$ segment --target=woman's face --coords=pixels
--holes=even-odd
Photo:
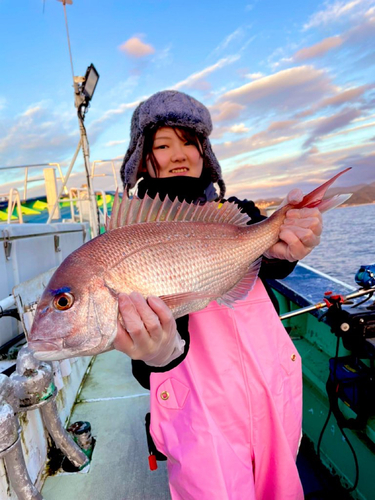
[[[163,178],[177,176],[187,176],[199,178],[202,172],[203,166],[203,158],[195,145],[189,142],[183,137],[182,133],[177,134],[174,128],[168,127],[163,127],[158,129],[154,137],[152,149],[155,158],[159,166],[158,177]],[[154,178],[156,177],[150,158],[146,158],[146,164],[149,175]]]

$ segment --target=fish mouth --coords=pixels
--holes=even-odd
[[[63,359],[67,356],[63,352],[61,343],[54,342],[48,341],[49,342],[43,341],[29,341],[28,346],[33,353],[34,357],[39,360],[56,360]]]

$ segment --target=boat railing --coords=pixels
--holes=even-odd
[[[118,188],[118,182],[117,175],[115,167],[115,162],[123,161],[123,158],[114,158],[116,159],[102,160],[95,160],[92,162],[91,177],[93,179],[96,177],[104,177],[112,175],[112,176],[114,180],[114,184],[116,191]],[[104,164],[106,163],[110,163],[112,172],[112,174],[104,173],[96,173],[97,168],[99,164]]]
[[[70,211],[71,221],[76,222],[90,221],[91,228],[95,228],[98,223],[102,226],[105,222],[108,211],[108,200],[103,185],[98,189],[92,188],[91,196],[85,183],[80,187],[67,187],[71,166],[64,177],[60,164],[50,162],[30,165],[0,167],[0,172],[4,170],[24,170],[24,175],[13,181],[10,192],[0,195],[3,200],[8,202],[7,217],[8,223],[12,222],[23,223],[22,208],[21,203],[26,202],[31,181],[32,182],[44,181],[46,191],[49,214],[48,223],[53,219],[60,218],[59,203],[64,202],[70,204]],[[92,162],[90,177],[93,182],[95,178],[111,177],[111,181],[109,186],[110,190],[118,189],[119,185],[115,163],[123,159],[115,158],[106,160],[96,160]],[[29,168],[44,168],[43,176],[30,176]],[[94,211],[92,198],[95,194],[98,199],[99,206]],[[98,172],[100,166],[110,164],[110,171]],[[61,182],[60,187],[57,186],[57,181]],[[76,158],[73,158],[71,167],[74,163]],[[56,174],[50,171],[56,169]],[[97,235],[96,230],[92,234]],[[23,197],[21,194],[23,186]]]
[[[71,219],[73,223],[79,221],[81,224],[85,220],[89,219],[91,225],[91,217],[92,211],[90,211],[90,206],[89,195],[87,187],[75,188],[77,187],[73,187],[69,189],[69,198],[61,198],[60,201],[69,201],[70,205],[71,213]],[[95,190],[94,193],[96,197],[100,196],[102,199],[102,210],[98,207],[101,224],[105,222],[108,211],[107,201],[106,198],[106,194],[104,190]],[[78,209],[78,215],[75,210],[76,205]]]
[[[0,172],[7,170],[15,169],[17,170],[24,169],[24,176],[23,180],[15,181],[13,182],[17,185],[23,184],[23,194],[22,201],[26,201],[27,197],[28,187],[29,183],[42,181],[44,180],[44,176],[29,177],[29,168],[39,168],[44,167],[57,168],[59,175],[55,180],[63,182],[64,178],[60,164],[54,162],[52,163],[45,163],[25,165],[14,166],[0,167]],[[65,186],[65,192],[67,195],[68,191]],[[6,193],[1,195],[7,197]]]
[[[12,223],[13,222],[23,223],[23,216],[22,214],[20,196],[18,190],[15,188],[11,188],[8,197],[8,221],[7,219],[8,224]],[[16,220],[12,219],[12,215],[16,206],[17,206],[17,218]]]

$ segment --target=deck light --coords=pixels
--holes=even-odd
[[[75,104],[79,111],[79,114],[83,117],[84,116],[81,112],[82,108],[85,108],[85,113],[86,113],[93,95],[99,78],[99,74],[92,63],[87,69],[84,77],[80,76],[74,76],[75,100]]]
[[[88,104],[89,102],[92,98],[99,78],[99,75],[96,69],[92,63],[87,69],[81,89],[82,94],[84,95],[86,99],[85,103]]]

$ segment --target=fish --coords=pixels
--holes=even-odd
[[[117,334],[118,298],[120,293],[138,292],[146,298],[152,295],[160,297],[171,310],[175,318],[203,309],[212,301],[231,307],[233,303],[246,297],[256,281],[263,254],[278,241],[279,230],[289,208],[318,207],[322,213],[344,202],[351,195],[339,195],[327,199],[323,198],[327,189],[347,168],[305,196],[298,205],[284,205],[263,221],[249,225],[250,217],[241,211],[235,203],[209,202],[203,205],[156,197],[130,198],[124,193],[121,202],[117,191],[114,202],[111,217],[107,219],[105,232],[81,246],[67,257],[53,274],[38,303],[32,327],[28,335],[28,345],[38,360],[56,360],[79,356],[95,355],[113,349],[113,342]]]

